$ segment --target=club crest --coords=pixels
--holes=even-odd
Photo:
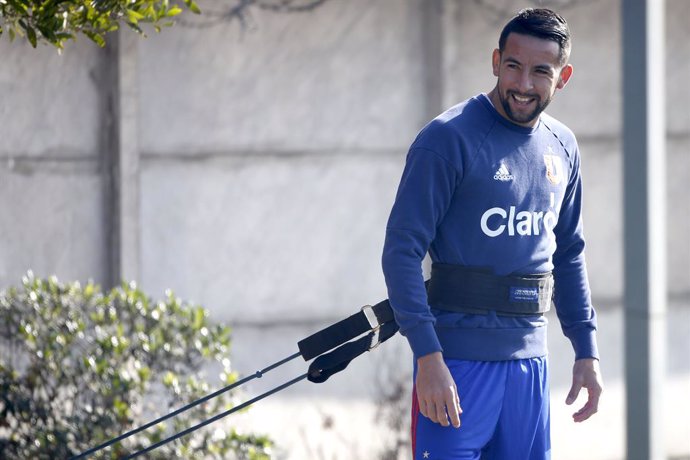
[[[561,183],[563,179],[564,173],[563,164],[560,157],[554,154],[550,147],[549,150],[550,154],[544,154],[544,160],[546,168],[546,177],[552,184],[557,185]]]

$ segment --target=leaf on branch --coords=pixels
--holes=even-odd
[[[33,27],[29,26],[26,27],[27,37],[28,39],[32,46],[32,47],[36,48],[37,46],[37,37],[36,32]]]
[[[105,41],[102,35],[95,33],[91,31],[86,31],[87,30],[83,31],[83,33],[100,47],[105,47]]]
[[[134,10],[128,9],[130,10],[127,10],[128,21],[133,24],[138,24],[138,21],[144,19],[145,17],[144,15]]]
[[[183,10],[177,6],[173,6],[173,7],[169,9],[166,13],[166,16],[171,17],[181,14]]]
[[[196,14],[201,14],[201,11],[198,5],[192,0],[184,0],[185,5],[189,8],[189,10]]]

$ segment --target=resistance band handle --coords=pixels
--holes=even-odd
[[[351,316],[313,334],[298,342],[298,347],[304,360],[308,361],[361,335],[362,334],[372,330],[377,326],[385,324],[394,321],[393,312],[388,299],[380,302],[372,307],[366,307]],[[371,309],[375,315],[378,325],[371,324],[372,318],[367,316],[365,309]]]
[[[399,329],[397,323],[390,321],[382,326],[378,329],[356,340],[342,345],[329,353],[317,357],[311,364],[308,371],[308,380],[314,383],[323,383],[331,376],[345,369],[351,361],[365,352],[377,347],[380,344],[384,342],[394,335]]]

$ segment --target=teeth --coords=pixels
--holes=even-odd
[[[516,100],[517,101],[521,103],[526,103],[530,101],[532,99],[528,97],[517,96],[519,95],[513,95],[513,96]]]

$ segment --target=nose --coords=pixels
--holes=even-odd
[[[518,87],[519,91],[523,94],[530,92],[533,88],[533,82],[529,71],[525,68],[520,74],[518,82]]]

